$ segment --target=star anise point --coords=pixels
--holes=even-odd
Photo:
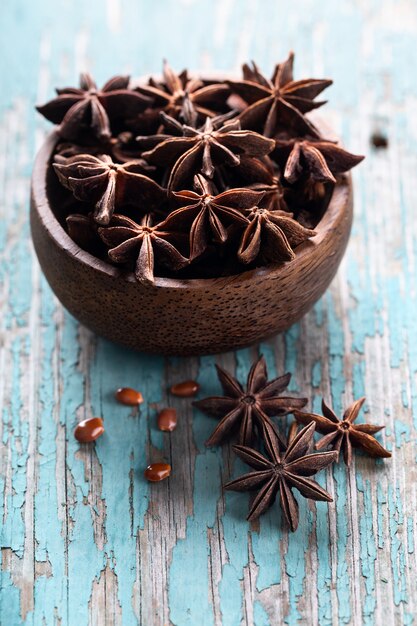
[[[305,413],[298,410],[294,411],[294,416],[297,421],[302,424],[315,423],[317,432],[320,432],[323,436],[316,444],[317,449],[327,448],[329,446],[338,452],[342,452],[345,463],[349,468],[352,461],[352,447],[359,448],[370,456],[380,458],[387,458],[391,457],[391,453],[382,446],[372,435],[383,428],[383,426],[368,424],[356,424],[354,423],[358,416],[361,408],[365,401],[365,397],[362,397],[349,406],[344,413],[343,417],[340,421],[333,411],[326,404],[323,399],[322,405],[323,415],[311,413]]]
[[[225,484],[225,489],[240,491],[259,489],[250,509],[247,520],[251,521],[263,514],[273,503],[278,493],[286,522],[292,532],[298,528],[298,505],[292,491],[295,487],[304,497],[320,501],[332,502],[332,498],[320,485],[309,477],[332,464],[336,460],[337,452],[309,453],[315,428],[315,424],[308,424],[291,440],[286,445],[269,424],[265,424],[263,430],[263,436],[265,448],[265,454],[246,446],[238,445],[233,447],[236,454],[254,470]]]

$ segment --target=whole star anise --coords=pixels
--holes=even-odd
[[[275,263],[289,261],[295,257],[294,249],[299,245],[316,234],[314,230],[307,229],[293,219],[291,214],[280,210],[276,211],[260,206],[254,206],[244,211],[249,223],[243,233],[237,255],[240,262],[244,264],[250,264],[259,259],[268,263]]]
[[[384,426],[380,426],[368,424],[354,424],[354,423],[365,400],[364,397],[356,401],[346,409],[342,420],[339,420],[333,411],[322,400],[322,409],[323,415],[294,411],[294,416],[297,421],[302,424],[307,424],[314,422],[316,426],[316,430],[324,435],[316,444],[316,449],[320,450],[330,445],[338,453],[342,450],[345,463],[349,468],[352,458],[352,446],[361,449],[369,455],[375,457],[387,458],[391,457],[391,453],[384,448],[372,435],[384,428]]]
[[[283,397],[279,395],[287,388],[291,378],[289,373],[268,382],[267,377],[267,371],[265,359],[262,355],[252,366],[248,375],[246,390],[239,382],[220,366],[216,365],[217,374],[225,396],[210,397],[194,402],[193,405],[208,415],[221,418],[218,425],[206,443],[207,446],[217,445],[225,440],[232,433],[239,429],[239,443],[243,445],[251,444],[256,433],[263,429],[264,424],[270,424],[271,428],[275,428],[270,417],[275,416],[282,416],[292,412],[297,408],[302,408],[307,402],[306,398]]]
[[[217,112],[223,108],[230,93],[228,84],[217,82],[206,84],[199,78],[190,78],[186,69],[180,74],[175,73],[166,61],[164,60],[162,82],[151,78],[148,85],[138,85],[135,89],[140,93],[152,99],[154,107],[162,110],[168,115],[176,118],[180,117],[185,121],[191,118],[187,106],[188,101],[192,104],[197,114],[202,118],[215,116]]]
[[[153,225],[150,214],[144,216],[140,224],[123,215],[115,214],[112,219],[109,226],[105,228],[99,228],[99,235],[106,245],[110,248],[108,252],[109,258],[116,263],[126,263],[130,261],[135,261],[135,275],[138,282],[154,283],[154,272],[155,260],[172,270],[177,270],[185,266],[189,262],[168,239],[180,239],[180,236],[167,230],[164,222]]]
[[[318,132],[314,125],[305,117],[305,113],[321,106],[326,102],[315,102],[314,98],[318,95],[327,87],[332,84],[332,80],[314,79],[309,79],[294,81],[293,76],[293,68],[294,54],[290,53],[286,61],[277,65],[271,80],[267,79],[260,71],[254,62],[250,68],[246,63],[243,67],[243,81],[227,81],[232,91],[236,93],[248,103],[248,107],[240,113],[239,118],[243,127],[259,130],[267,137],[273,137],[280,126],[293,129],[302,135],[307,134],[318,137]]]
[[[268,424],[263,430],[266,455],[262,455],[259,451],[243,446],[236,445],[232,448],[238,456],[255,470],[225,484],[225,490],[244,491],[259,489],[250,509],[247,519],[251,521],[263,514],[274,502],[278,493],[285,518],[292,532],[297,529],[299,520],[298,505],[291,489],[296,488],[305,498],[321,501],[331,502],[332,498],[319,484],[310,477],[331,464],[337,459],[337,452],[324,452],[313,454],[308,454],[315,428],[315,424],[311,423],[294,436],[294,437],[283,450],[282,441]]]
[[[128,88],[130,78],[126,76],[116,76],[112,78],[99,90],[91,75],[83,72],[80,77],[80,88],[69,87],[56,90],[58,96],[44,105],[36,107],[38,111],[47,119],[55,124],[60,124],[59,133],[64,138],[72,140],[78,140],[85,130],[91,130],[96,138],[107,141],[111,136],[111,122],[117,119],[131,117],[136,115],[152,103],[151,99],[139,93]]]
[[[182,125],[183,136],[169,137],[142,155],[149,163],[157,165],[172,166],[175,162],[168,185],[169,189],[177,188],[178,183],[190,176],[190,172],[195,173],[200,172],[210,179],[214,176],[215,166],[225,164],[232,166],[240,165],[240,155],[257,156],[262,156],[268,153],[274,148],[275,142],[257,133],[246,130],[241,130],[240,122],[236,120],[227,121],[223,123],[223,116],[219,118],[206,118],[205,125],[197,129],[186,125]],[[174,126],[176,121],[172,120]]]
[[[348,171],[362,161],[365,157],[349,153],[333,142],[311,139],[302,139],[277,140],[274,157],[282,169],[284,179],[290,183],[294,183],[300,179],[309,176],[313,180],[319,182],[336,182],[335,175]]]
[[[196,175],[194,179],[194,187],[196,191],[183,190],[172,194],[175,202],[181,206],[169,215],[166,221],[166,226],[171,226],[178,231],[190,231],[190,261],[202,254],[206,249],[211,236],[216,243],[224,243],[228,237],[228,226],[237,225],[243,228],[249,223],[241,211],[254,205],[263,194],[246,188],[229,189],[219,194],[214,193],[212,184],[201,175]]]
[[[81,154],[67,158],[60,156],[55,157],[54,168],[61,183],[72,191],[75,198],[95,205],[94,218],[96,222],[102,225],[107,225],[116,209],[120,209],[121,205],[133,202],[145,206],[147,211],[153,211],[163,204],[167,199],[166,191],[145,174],[149,171],[149,167],[144,161],[138,160],[127,162],[122,164],[114,163],[109,155],[96,156],[87,154]]]

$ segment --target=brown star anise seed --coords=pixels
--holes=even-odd
[[[263,262],[272,263],[291,261],[295,256],[294,249],[299,245],[316,234],[315,231],[306,228],[293,219],[291,214],[280,210],[275,211],[259,206],[255,206],[243,212],[250,221],[243,234],[237,255],[240,262],[247,264],[253,263],[260,258]]]
[[[273,149],[275,142],[251,131],[241,130],[240,123],[236,120],[231,120],[224,123],[222,118],[206,118],[205,125],[197,129],[186,125],[182,126],[183,136],[169,137],[142,155],[149,163],[157,165],[173,166],[168,185],[169,190],[177,189],[179,184],[185,179],[190,176],[190,172],[196,173],[200,172],[208,178],[212,178],[215,171],[215,166],[225,164],[232,166],[240,165],[240,155],[245,154],[249,156],[262,156],[268,153]]]
[[[225,108],[226,102],[230,92],[229,86],[224,83],[215,82],[206,84],[199,78],[190,78],[186,69],[180,74],[176,74],[165,60],[163,66],[163,81],[158,81],[151,78],[148,85],[138,85],[135,90],[153,100],[153,107],[163,110],[168,116],[179,117],[188,124],[192,118],[187,108],[189,101],[201,119],[215,116],[218,111]]]
[[[365,400],[364,397],[356,401],[346,409],[342,420],[339,420],[333,411],[322,400],[322,409],[323,415],[311,413],[304,413],[298,410],[294,411],[294,416],[297,421],[302,424],[308,424],[312,422],[316,423],[316,431],[325,435],[316,443],[316,449],[320,450],[330,445],[338,453],[342,450],[345,463],[349,468],[352,458],[352,446],[356,447],[361,449],[369,455],[375,457],[387,458],[391,457],[391,453],[384,448],[372,435],[384,428],[384,426],[380,426],[368,424],[354,424],[354,423]]]
[[[136,278],[139,282],[154,283],[154,270],[155,260],[173,270],[177,270],[183,267],[189,262],[168,239],[176,238],[176,234],[166,230],[164,222],[152,225],[151,215],[145,215],[140,224],[125,216],[115,214],[107,228],[99,228],[99,235],[109,248],[109,258],[116,263],[125,263],[132,260],[136,262],[135,273]]]
[[[266,452],[265,456],[255,449],[243,446],[233,446],[234,453],[255,470],[225,484],[225,489],[237,491],[259,490],[252,504],[247,519],[251,521],[257,518],[272,506],[278,493],[285,518],[292,532],[297,529],[299,520],[298,505],[291,489],[296,488],[305,498],[321,501],[331,502],[332,498],[317,482],[310,478],[319,471],[327,467],[337,459],[337,452],[324,452],[313,454],[307,453],[311,444],[315,428],[315,424],[311,423],[294,436],[286,448],[282,451],[282,441],[277,435],[274,429],[267,425],[263,429],[264,441]]]
[[[217,445],[227,439],[234,431],[239,430],[239,443],[243,445],[251,444],[257,431],[261,431],[265,422],[275,428],[269,417],[275,416],[282,416],[292,412],[296,408],[302,408],[307,402],[306,398],[283,397],[279,396],[289,384],[291,377],[289,373],[268,382],[266,363],[262,355],[252,366],[248,375],[246,389],[233,376],[216,364],[217,374],[225,396],[210,397],[195,402],[192,404],[208,415],[221,418],[218,425],[206,443],[207,446]]]
[[[277,65],[271,80],[262,75],[256,64],[252,62],[252,67],[245,64],[243,68],[244,81],[227,81],[232,91],[238,94],[248,103],[248,107],[240,113],[239,118],[243,127],[262,131],[266,137],[273,137],[280,127],[293,129],[302,135],[307,134],[318,137],[319,133],[313,124],[305,117],[305,113],[323,105],[325,102],[315,102],[314,98],[318,95],[327,87],[332,84],[332,80],[325,80],[309,79],[294,81],[293,76],[293,68],[294,54],[291,53],[286,61]]]
[[[348,171],[363,160],[364,156],[354,155],[344,150],[333,142],[312,139],[308,140],[297,139],[277,140],[274,157],[282,169],[285,180],[292,184],[307,175],[314,181],[336,183],[335,175]]]
[[[234,225],[243,228],[248,224],[248,220],[241,211],[253,206],[264,194],[245,188],[230,189],[218,194],[214,193],[211,183],[200,174],[194,177],[194,187],[196,191],[185,190],[177,192],[173,192],[172,196],[180,207],[169,215],[166,221],[166,225],[178,231],[190,231],[190,261],[204,253],[211,238],[216,242],[222,244],[228,239],[228,227]]]
[[[131,117],[136,115],[152,103],[151,99],[139,93],[128,88],[130,78],[126,76],[116,76],[111,79],[99,90],[91,75],[83,72],[80,77],[80,88],[69,87],[57,90],[57,97],[44,105],[36,107],[38,111],[47,119],[55,124],[60,124],[59,131],[60,135],[67,139],[79,139],[86,129],[90,129],[98,139],[108,140],[111,135],[111,122],[116,119]]]
[[[82,154],[67,158],[60,156],[55,156],[54,168],[61,183],[72,191],[75,198],[95,205],[94,218],[96,222],[102,225],[107,225],[115,211],[120,209],[121,205],[133,202],[145,206],[148,211],[153,211],[162,205],[167,199],[166,191],[144,173],[147,171],[147,163],[141,160],[132,161],[121,164],[114,163],[109,155],[96,156],[87,154]]]

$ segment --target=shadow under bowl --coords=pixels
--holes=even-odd
[[[141,351],[170,355],[199,355],[217,353],[250,345],[276,333],[286,330],[303,316],[324,293],[334,276],[345,251],[351,229],[353,202],[351,175],[344,175],[335,186],[331,200],[316,229],[317,235],[297,248],[295,259],[285,264],[267,266],[229,277],[181,280],[170,278],[156,278],[154,285],[137,283],[133,274],[129,274],[81,249],[69,236],[56,218],[60,208],[51,205],[48,183],[52,157],[57,138],[56,133],[51,133],[37,155],[33,171],[31,199],[31,228],[34,245],[41,267],[53,291],[61,302],[76,319],[98,334],[120,344]]]

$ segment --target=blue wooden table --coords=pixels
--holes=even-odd
[[[218,626],[297,624],[412,624],[417,610],[416,556],[417,300],[417,80],[417,5],[414,0],[299,0],[289,3],[267,0],[89,0],[9,0],[2,6],[0,45],[0,254],[1,342],[0,347],[1,459],[1,570],[0,623],[5,626],[135,625]],[[33,105],[51,98],[53,86],[74,84],[81,69],[90,69],[100,82],[118,72],[159,72],[163,56],[179,71],[183,67],[237,71],[241,62],[253,58],[267,71],[291,49],[296,50],[296,76],[332,77],[330,120],[351,151],[368,155],[354,175],[356,191],[354,227],[346,258],[329,292],[304,319],[289,332],[255,348],[213,358],[167,359],[131,353],[96,337],[69,316],[53,296],[34,258],[28,226],[29,180],[34,155],[49,127],[33,112]],[[311,397],[311,407],[318,411],[323,394],[339,411],[355,397],[367,395],[367,419],[387,426],[382,438],[394,457],[383,464],[358,455],[349,474],[342,463],[320,479],[335,498],[334,505],[300,502],[300,528],[289,535],[276,505],[256,525],[245,522],[248,495],[222,492],[221,482],[244,468],[226,449],[206,449],[204,443],[215,422],[199,413],[193,416],[189,400],[176,400],[180,424],[172,435],[160,433],[155,426],[155,410],[167,403],[167,387],[175,381],[196,377],[203,397],[218,392],[213,365],[216,361],[243,377],[258,350],[265,354],[271,374],[292,371],[291,389]],[[107,432],[94,446],[78,445],[71,431],[79,418],[103,415]],[[140,388],[146,400],[138,414],[115,403],[112,392],[120,385]],[[148,461],[166,459],[174,466],[170,480],[151,486],[142,476]],[[377,150],[370,146],[370,135],[377,130],[388,134],[389,148]]]

